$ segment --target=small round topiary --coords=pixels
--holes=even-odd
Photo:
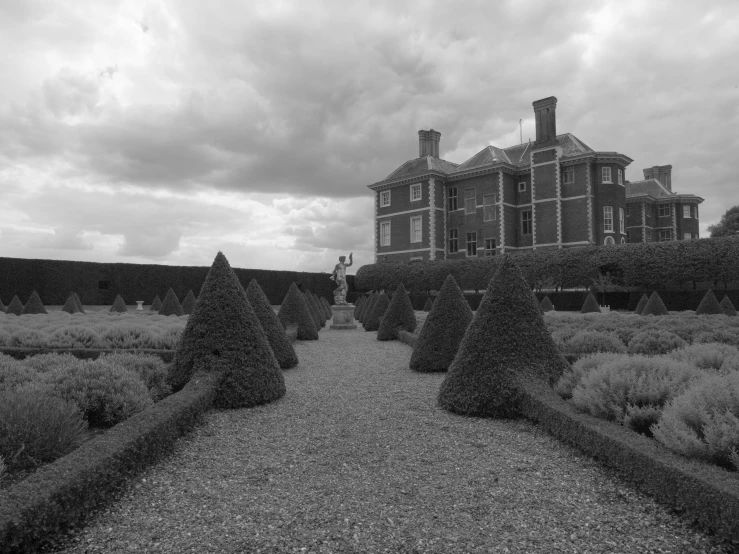
[[[263,291],[255,279],[252,279],[246,289],[245,292],[246,297],[252,307],[260,322],[270,345],[281,369],[288,369],[297,366],[299,362],[293,346],[277,316]]]
[[[289,325],[297,325],[297,340],[319,340],[318,332],[308,306],[304,297],[294,282],[293,282],[283,300],[277,316],[285,329]]]
[[[120,295],[117,295],[114,302],[109,311],[116,313],[124,313],[128,311],[125,303],[123,299]]]
[[[19,316],[23,313],[23,305],[17,295],[15,295],[8,306],[5,312],[7,314],[11,314]]]
[[[633,336],[628,345],[628,354],[640,354],[653,356],[665,354],[677,349],[686,347],[688,343],[678,335],[669,331],[658,329],[644,329]]]
[[[445,372],[451,364],[457,352],[462,339],[473,316],[473,312],[453,276],[449,274],[446,278],[420,332],[409,363],[410,369],[420,372]]]
[[[543,312],[547,313],[545,312],[553,311],[554,307],[551,301],[548,296],[545,296],[540,303],[540,307],[542,311]]]
[[[388,296],[383,291],[377,298],[371,307],[371,310],[365,319],[364,328],[367,331],[375,331],[379,330],[380,322],[380,318],[383,317],[390,303]]]
[[[431,296],[428,296],[424,304],[423,309],[424,312],[430,312],[433,307],[434,303],[434,301]]]
[[[722,308],[711,289],[708,289],[696,310],[696,314],[701,315],[710,315],[723,314]]]
[[[63,311],[71,314],[78,313],[79,311],[73,295],[74,294],[70,293],[61,311]]]
[[[594,295],[590,291],[586,298],[580,311],[582,313],[601,313],[600,307]]]
[[[634,313],[640,315],[641,315],[644,308],[648,302],[648,298],[646,294],[643,294],[638,303],[635,309]]]
[[[34,290],[26,303],[23,308],[21,315],[30,314],[48,314],[39,296],[35,290]]]
[[[183,309],[173,289],[170,287],[158,311],[159,315],[169,316],[171,315],[180,316],[184,315]]]
[[[162,303],[158,295],[156,295],[151,305],[150,310],[151,311],[156,311],[158,312],[161,307]]]
[[[189,290],[183,302],[182,303],[182,307],[183,315],[187,315],[191,314],[195,304],[196,298],[192,290]]]
[[[644,316],[651,315],[660,316],[665,315],[669,315],[668,311],[657,291],[655,290],[651,295],[647,303],[644,307],[640,315]]]
[[[86,313],[81,302],[80,298],[76,292],[73,292],[74,299],[77,307],[78,311],[84,314]]]
[[[724,295],[724,296],[720,304],[723,314],[732,317],[734,317],[738,314],[735,308],[728,295]]]
[[[377,339],[381,341],[394,340],[398,340],[398,330],[404,330],[412,333],[415,329],[417,324],[414,310],[410,299],[402,282],[397,288],[381,322],[378,329]]]

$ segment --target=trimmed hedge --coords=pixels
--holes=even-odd
[[[128,311],[125,303],[123,299],[120,295],[117,295],[114,302],[109,311],[111,312],[124,313]]]
[[[424,302],[423,311],[426,312],[430,312],[433,307],[434,303],[431,296],[428,296],[425,303]]]
[[[183,302],[182,303],[182,307],[183,315],[187,315],[191,314],[195,304],[196,298],[191,288],[187,294]]]
[[[722,308],[711,289],[709,289],[705,294],[699,305],[696,310],[696,314],[703,315],[722,314],[723,312]]]
[[[177,296],[172,288],[170,288],[167,293],[158,311],[159,315],[168,316],[172,315],[179,316],[185,315],[184,314],[183,308],[178,299]]]
[[[23,308],[21,315],[28,314],[48,314],[48,313],[41,300],[37,292],[34,290],[26,303]]]
[[[394,340],[398,340],[398,331],[402,329],[412,333],[415,331],[417,324],[413,307],[406,291],[402,283],[394,293],[391,301],[379,326],[378,330],[377,339],[381,341]]]
[[[3,303],[1,297],[0,300],[0,313],[5,313],[5,310],[6,308]]]
[[[169,451],[176,440],[195,425],[213,401],[217,384],[221,377],[218,373],[197,373],[183,390],[162,400],[111,429],[105,434],[89,441],[68,455],[41,468],[21,482],[5,490],[0,497],[0,552],[25,552],[34,551],[50,538],[82,520],[91,512],[112,498],[117,497],[126,481]]]
[[[733,317],[737,315],[736,309],[731,301],[727,295],[725,295],[722,300],[720,304],[723,313],[728,316]]]
[[[446,371],[454,359],[460,344],[473,317],[472,311],[461,290],[456,283],[453,276],[449,274],[434,303],[418,336],[417,342],[410,359],[409,364],[410,369],[420,372],[441,372]]]
[[[319,336],[307,302],[295,283],[292,283],[285,297],[282,301],[278,314],[279,319],[285,329],[289,325],[297,325],[297,336],[298,340],[318,340]]]
[[[152,304],[150,308],[150,311],[156,311],[158,312],[162,305],[162,303],[158,295],[157,295],[152,302]]]
[[[6,314],[13,314],[19,316],[22,314],[23,309],[23,305],[17,295],[15,295],[8,306],[5,311]]]
[[[580,310],[581,313],[601,313],[600,306],[591,291],[586,298]]]
[[[634,311],[635,314],[641,315],[644,308],[648,302],[648,298],[646,294],[642,294],[642,295]]]
[[[303,293],[307,303],[310,309],[316,325],[316,329],[320,331],[326,324],[325,318],[314,297],[310,291],[305,291],[307,292]]]
[[[366,303],[366,307],[363,307],[362,311],[361,316],[360,322],[364,325],[365,322],[368,315],[371,311],[379,296],[379,293],[374,293],[374,292],[370,294]]]
[[[74,299],[76,303],[78,311],[84,314],[86,313],[84,309],[80,299],[77,293],[73,292]]]
[[[329,304],[325,297],[314,295],[318,305],[322,308],[325,315],[325,320],[332,319],[333,315]]]
[[[259,285],[256,280],[252,279],[245,291],[246,298],[252,307],[260,322],[269,343],[281,369],[288,369],[297,366],[299,361],[291,342],[287,335],[285,330],[276,314],[272,308],[266,296]]]
[[[115,349],[69,348],[32,348],[10,347],[0,347],[0,354],[4,354],[19,360],[22,360],[30,356],[34,356],[53,353],[64,354],[71,354],[77,358],[93,360],[98,358],[101,354],[110,354],[120,351]],[[174,359],[175,351],[171,350],[136,349],[125,351],[141,354],[147,354],[157,356],[165,362],[170,363]]]
[[[376,301],[372,304],[370,314],[369,312],[365,318],[364,327],[365,331],[375,331],[379,330],[380,322],[380,318],[383,317],[390,303],[388,296],[383,292],[377,297]]]
[[[650,297],[647,303],[644,307],[640,315],[644,316],[651,315],[659,316],[664,315],[669,315],[669,313],[657,291],[654,291]]]
[[[70,293],[70,295],[61,310],[71,314],[79,313],[79,310],[74,298],[73,294]]]

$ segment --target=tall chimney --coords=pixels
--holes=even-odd
[[[672,165],[666,165],[664,166],[653,166],[650,168],[646,168],[643,170],[645,179],[656,179],[669,190],[671,191],[671,173]]]
[[[441,133],[432,129],[427,131],[423,130],[418,130],[419,142],[419,157],[431,156],[439,158],[439,145]]]
[[[536,143],[544,143],[555,139],[557,135],[556,130],[556,120],[555,113],[557,98],[553,96],[532,102],[535,114],[536,132]]]

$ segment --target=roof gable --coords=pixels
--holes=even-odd
[[[412,177],[416,175],[421,175],[431,171],[447,174],[452,172],[456,168],[458,164],[444,160],[431,156],[426,156],[407,161],[380,182],[399,180]]]

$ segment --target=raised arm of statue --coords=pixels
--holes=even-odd
[[[351,266],[353,262],[353,253],[350,253],[349,258],[349,262],[345,264],[347,266]]]

